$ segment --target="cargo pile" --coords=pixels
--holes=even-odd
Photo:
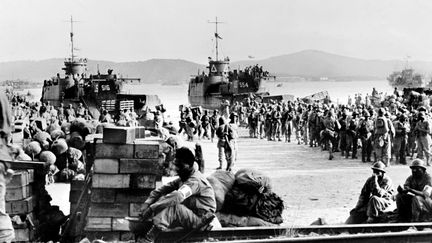
[[[15,241],[30,241],[34,240],[34,224],[33,220],[34,218],[33,212],[36,207],[36,199],[33,193],[34,172],[32,169],[26,170],[16,171],[13,176],[10,182],[7,186],[6,195],[6,213],[8,213],[12,220],[15,233]]]
[[[93,172],[90,187],[90,191],[88,209],[83,235],[90,239],[103,239],[107,241],[120,241],[133,240],[133,236],[129,231],[128,221],[124,217],[137,217],[140,213],[142,205],[151,191],[156,188],[156,184],[161,182],[163,169],[164,157],[162,154],[162,146],[163,140],[157,137],[148,137],[148,134],[143,127],[114,127],[112,128],[105,128],[103,132],[103,140],[95,140],[93,144],[93,151],[92,155],[93,165]]]

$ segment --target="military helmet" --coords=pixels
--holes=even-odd
[[[386,166],[383,162],[379,161],[377,162],[376,162],[372,165],[371,169],[373,170],[377,170],[385,173],[386,172],[385,170]]]
[[[422,168],[426,170],[425,162],[423,160],[419,159],[414,159],[411,164],[410,166],[411,170],[413,167],[418,167]]]

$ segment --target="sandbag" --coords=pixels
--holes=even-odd
[[[246,190],[252,190],[252,192],[256,192],[260,193],[271,192],[270,178],[262,173],[258,171],[250,169],[240,169],[235,175],[235,183],[240,187]]]
[[[226,194],[230,191],[233,185],[235,180],[235,176],[232,172],[219,170],[217,171],[216,171],[208,177],[207,178],[213,188],[215,193],[215,197],[217,206],[216,211],[220,211],[221,210],[224,203]]]

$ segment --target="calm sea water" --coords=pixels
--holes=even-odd
[[[265,85],[270,94],[276,95],[281,94],[291,94],[297,97],[302,97],[326,90],[328,91],[330,96],[333,101],[341,103],[347,103],[348,96],[354,97],[355,94],[361,93],[362,95],[371,94],[372,88],[375,87],[378,92],[388,93],[392,93],[393,89],[386,80],[378,80],[374,81],[351,81],[347,82],[339,81],[319,81],[297,82],[286,82],[282,83],[278,82],[270,82]],[[188,85],[166,86],[156,84],[144,85],[126,85],[123,87],[126,93],[135,94],[157,94],[167,108],[167,115],[174,121],[179,118],[178,108],[180,104],[188,104],[187,91]],[[34,100],[39,100],[41,95],[41,89],[31,89],[29,90],[34,96]],[[283,85],[281,87],[277,87],[278,83]]]

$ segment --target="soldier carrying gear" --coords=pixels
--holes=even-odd
[[[167,231],[172,228],[179,227],[189,230],[197,229],[214,216],[216,208],[216,202],[213,188],[204,175],[194,168],[195,157],[192,151],[184,146],[176,150],[174,166],[179,178],[159,188],[152,191],[142,207],[142,212],[140,217],[144,224],[150,223],[150,230],[147,232],[134,232],[140,233],[143,238],[144,242],[153,242],[160,231]]]
[[[390,166],[391,145],[391,138],[389,134],[389,124],[386,117],[384,116],[385,112],[384,108],[380,108],[378,111],[378,117],[377,117],[375,122],[374,137],[373,146],[374,144],[374,149],[376,156],[375,160],[383,161],[387,166]]]

